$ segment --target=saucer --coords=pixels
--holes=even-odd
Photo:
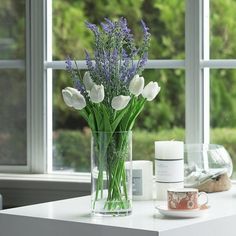
[[[191,218],[200,217],[206,213],[208,211],[209,207],[210,206],[205,206],[204,208],[200,208],[191,210],[173,210],[168,208],[167,205],[160,205],[155,207],[162,215],[173,218]]]

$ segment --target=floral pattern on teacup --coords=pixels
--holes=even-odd
[[[172,191],[168,192],[168,207],[172,209],[194,209],[198,208],[198,204],[197,199],[198,193],[196,192],[170,192]]]

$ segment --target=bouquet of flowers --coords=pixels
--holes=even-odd
[[[128,193],[126,185],[127,179],[125,168],[125,156],[127,152],[128,132],[132,130],[135,121],[144,106],[146,101],[151,101],[156,97],[160,90],[157,82],[149,82],[145,87],[145,81],[141,74],[148,57],[148,50],[150,42],[150,34],[148,28],[142,20],[143,39],[139,46],[136,45],[133,35],[127,25],[127,20],[123,17],[114,22],[109,19],[105,18],[105,22],[98,26],[87,22],[86,25],[94,34],[94,54],[93,58],[85,49],[87,69],[88,69],[82,77],[76,61],[72,62],[69,58],[66,61],[66,68],[69,72],[74,83],[74,88],[68,87],[62,90],[63,99],[68,106],[80,111],[80,113],[87,122],[92,131],[94,150],[94,154],[97,158],[97,174],[94,174],[92,167],[92,177],[96,178],[96,186],[94,190],[93,202],[92,207],[96,209],[96,202],[100,199],[106,198],[102,209],[112,211],[125,209],[130,207],[130,203],[128,200]],[[106,177],[106,183],[103,182]],[[106,187],[106,195],[104,192]],[[117,133],[120,134],[118,138]],[[104,172],[106,173],[104,178]]]

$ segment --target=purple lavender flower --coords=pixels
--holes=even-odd
[[[122,57],[123,59],[127,59],[128,57],[128,55],[125,49],[123,47],[122,49]]]
[[[148,52],[146,52],[142,55],[144,56],[140,59],[138,66],[139,68],[143,68],[145,65],[148,59]]]
[[[106,33],[110,33],[111,30],[110,29],[109,25],[102,22],[101,21],[101,25],[103,29]]]
[[[105,20],[108,24],[111,30],[113,30],[115,28],[115,24],[108,18],[105,18]]]
[[[103,48],[102,66],[105,77],[105,78],[108,82],[110,79],[110,67],[109,69],[110,61],[110,57],[108,52],[104,49]]]
[[[122,35],[122,36],[128,43],[133,44],[133,36],[130,32],[132,31],[128,28],[127,24],[127,20],[123,17],[121,17],[119,21],[119,25],[121,29]]]
[[[66,58],[65,64],[66,62],[66,70],[70,72],[73,70],[72,66],[72,62],[69,56]]]
[[[90,71],[93,67],[93,64],[90,56],[86,49],[83,51],[85,51],[86,59],[86,64]]]
[[[102,29],[108,34],[111,34],[115,27],[114,23],[108,19],[106,17],[105,19],[106,23],[101,22]]]
[[[112,57],[111,60],[115,63],[118,58],[118,50],[115,48],[112,53]]]
[[[110,75],[109,70],[105,63],[101,66],[103,66],[104,74],[106,81],[110,81]]]
[[[132,68],[129,68],[127,81],[126,81],[129,85],[130,80],[133,78],[136,73],[137,67],[134,63],[131,67]]]
[[[140,50],[135,47],[133,47],[131,51],[131,53],[130,53],[133,58],[137,56],[139,52],[139,51]]]
[[[127,27],[127,20],[123,17],[121,17],[119,23],[122,30],[125,34],[129,34],[131,30]]]
[[[143,20],[141,20],[141,23],[144,34],[145,35],[149,34],[149,28],[148,28]]]
[[[99,34],[99,30],[97,26],[94,24],[87,22],[86,23],[87,28],[91,30],[95,35],[98,35]]]
[[[86,91],[84,86],[78,79],[76,80],[75,81],[74,85],[77,90],[81,92],[81,94],[83,94],[84,95]]]

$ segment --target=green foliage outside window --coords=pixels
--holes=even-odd
[[[86,28],[84,22],[88,21],[93,23],[97,23],[104,20],[104,17],[117,18],[121,16],[125,16],[137,39],[142,36],[142,31],[140,31],[140,20],[143,19],[149,27],[152,35],[151,46],[149,52],[149,58],[156,59],[164,58],[180,59],[184,59],[184,1],[170,0],[154,1],[132,0],[120,2],[116,0],[108,1],[71,1],[53,0],[53,6],[54,12],[53,16],[54,56],[55,59],[64,60],[69,54],[71,58],[84,59],[84,47],[90,52],[92,43],[93,36]],[[163,89],[158,98],[151,104],[147,105],[136,123],[136,128],[152,131],[157,131],[174,127],[184,127],[185,121],[185,110],[184,105],[185,101],[184,84],[184,70],[146,70],[143,74],[146,81],[157,81]],[[66,108],[59,95],[61,89],[70,83],[69,76],[63,71],[56,72],[55,81],[54,103],[55,113],[54,120],[56,128],[68,127],[82,129],[83,127],[83,121],[78,112],[73,112]],[[76,125],[70,121],[77,120]],[[66,118],[62,120],[62,116]]]

